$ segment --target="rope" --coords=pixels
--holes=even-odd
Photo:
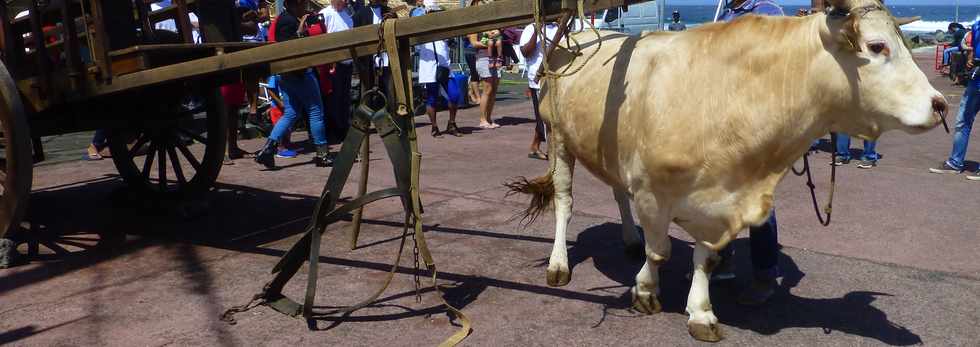
[[[548,57],[543,57],[542,66],[542,70],[538,71],[539,76],[549,77],[555,80],[561,77],[565,77],[573,75],[579,72],[598,52],[602,46],[602,39],[600,34],[591,21],[587,21],[591,30],[596,36],[597,46],[595,50],[588,55],[580,65],[570,70],[567,66],[564,72],[556,72],[551,70],[548,61]],[[547,44],[549,42],[553,45],[558,43],[556,41],[548,38],[543,23],[540,0],[535,0],[533,3],[534,21],[536,29],[541,40]],[[569,49],[573,55],[581,55],[580,42],[570,35],[566,34],[566,40],[570,38],[577,49]],[[577,0],[577,12],[579,18],[585,18],[584,5],[584,0]],[[570,25],[571,19],[568,23],[560,23],[564,25]]]
[[[836,170],[837,166],[834,163],[833,158],[830,164],[831,168],[830,187],[827,204],[824,207],[822,215],[816,196],[815,185],[813,182],[809,161],[810,151],[808,151],[803,155],[804,163],[803,170],[797,171],[794,166],[790,168],[794,175],[799,176],[807,175],[807,180],[806,185],[809,188],[814,209],[820,224],[828,227],[831,221],[832,207],[836,184]],[[837,134],[832,134],[831,139],[832,147],[836,149],[837,138]]]

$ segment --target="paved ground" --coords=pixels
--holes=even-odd
[[[223,169],[218,189],[193,213],[154,209],[119,196],[121,184],[110,161],[94,162],[69,161],[37,168],[28,221],[34,235],[41,235],[76,253],[60,257],[44,255],[21,267],[0,271],[0,345],[261,345],[412,346],[436,344],[453,331],[434,294],[426,290],[422,303],[415,303],[410,250],[389,290],[377,304],[347,317],[322,318],[318,331],[308,331],[305,323],[260,307],[242,315],[233,327],[217,319],[226,308],[246,302],[270,277],[268,272],[283,252],[297,240],[329,171],[307,164],[307,154],[282,171],[264,172],[246,159]],[[712,286],[712,300],[727,335],[725,343],[743,345],[905,345],[976,346],[980,331],[976,306],[980,299],[980,267],[976,249],[980,185],[958,177],[929,174],[926,169],[947,155],[951,138],[940,129],[918,137],[889,132],[877,147],[885,155],[877,168],[867,171],[848,166],[840,169],[833,225],[818,226],[803,178],[790,176],[779,186],[777,205],[783,254],[779,260],[786,273],[778,293],[766,308],[746,309],[733,303],[748,274],[747,256],[738,256],[740,281]],[[628,289],[640,264],[623,257],[617,212],[609,191],[582,169],[575,179],[576,203],[569,240],[574,280],[565,288],[552,288],[545,285],[544,269],[550,249],[553,219],[546,218],[524,230],[512,218],[524,205],[523,198],[505,198],[501,183],[512,176],[543,174],[547,163],[524,158],[531,131],[529,102],[514,93],[499,103],[500,130],[474,132],[463,138],[430,139],[425,127],[421,133],[425,221],[442,282],[452,287],[445,296],[472,317],[475,327],[465,344],[480,346],[541,345],[695,345],[684,325],[691,247],[682,231],[672,230],[674,255],[662,271],[664,313],[646,317],[629,310]],[[399,207],[389,201],[370,206],[358,251],[347,251],[346,221],[333,225],[324,242],[318,303],[325,306],[349,305],[369,294],[381,281],[397,245]],[[393,184],[384,154],[376,149],[370,186],[377,189]],[[813,157],[821,204],[827,187],[829,153]],[[955,106],[962,91],[937,78],[935,82]],[[302,296],[305,271],[287,286],[287,295]],[[463,111],[460,124],[476,125],[476,109]],[[745,239],[735,242],[740,253],[748,252]],[[967,157],[980,158],[976,145]],[[257,149],[257,139],[244,145]]]

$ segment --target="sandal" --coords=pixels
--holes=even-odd
[[[434,125],[433,124],[431,132],[431,136],[435,138],[440,138],[441,136],[441,132],[440,132],[438,127]]]
[[[87,154],[84,158],[85,160],[92,161],[102,160],[104,156],[101,156],[100,151],[94,145],[90,145],[87,150]]]
[[[528,158],[535,159],[544,160],[548,160],[548,155],[544,153],[537,151],[535,151],[528,154]]]
[[[453,122],[447,124],[447,127],[445,132],[453,136],[457,137],[461,137],[463,136],[461,132],[459,130],[457,125]]]

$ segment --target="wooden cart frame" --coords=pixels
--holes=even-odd
[[[299,70],[318,65],[385,52],[389,54],[395,95],[381,95],[368,79],[362,79],[362,101],[352,120],[351,128],[307,228],[305,237],[296,243],[273,270],[275,276],[250,305],[229,310],[230,314],[250,308],[256,301],[286,314],[311,319],[322,312],[313,311],[320,238],[327,226],[348,212],[356,212],[351,244],[355,246],[362,206],[389,197],[400,197],[406,213],[402,243],[410,233],[434,284],[437,273],[422,232],[419,168],[421,163],[413,116],[410,47],[422,43],[541,20],[556,20],[567,24],[574,13],[621,6],[638,1],[605,0],[506,0],[418,17],[387,20],[381,24],[261,46],[238,43],[191,44],[187,13],[190,0],[174,0],[175,7],[151,13],[140,0],[132,13],[142,35],[134,41],[141,43],[111,51],[112,39],[103,22],[109,0],[51,0],[42,7],[37,0],[29,0],[29,32],[24,20],[11,22],[6,3],[0,2],[0,51],[4,52],[0,72],[0,120],[2,124],[4,153],[3,194],[0,199],[0,242],[20,221],[29,195],[33,161],[42,157],[36,138],[45,135],[92,129],[111,129],[109,143],[115,163],[125,182],[154,198],[184,198],[206,192],[216,180],[225,149],[227,111],[218,89],[220,85],[239,80],[242,74],[268,75]],[[366,194],[368,133],[372,126],[383,141],[395,169],[397,186]],[[280,292],[306,260],[310,260],[306,299],[300,304]],[[363,157],[359,195],[350,203],[337,207],[339,197],[359,151]],[[175,18],[179,28],[180,44],[156,44],[152,23],[159,18]],[[203,95],[205,117],[196,117],[197,109],[183,105],[188,96]],[[44,32],[41,23],[49,12],[69,24]],[[468,322],[448,342],[458,342],[469,332]],[[348,311],[365,306],[380,295],[383,289]],[[83,38],[90,53],[86,61],[80,54]],[[204,148],[187,146],[189,139],[204,144]],[[182,173],[186,169],[194,169],[193,176]],[[447,303],[447,309],[463,317]],[[369,100],[384,100],[380,106]]]

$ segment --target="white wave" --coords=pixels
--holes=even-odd
[[[917,32],[934,32],[938,30],[946,31],[948,29],[948,25],[952,22],[940,21],[918,21],[901,26],[902,31]],[[965,27],[969,27],[972,22],[961,22]]]

